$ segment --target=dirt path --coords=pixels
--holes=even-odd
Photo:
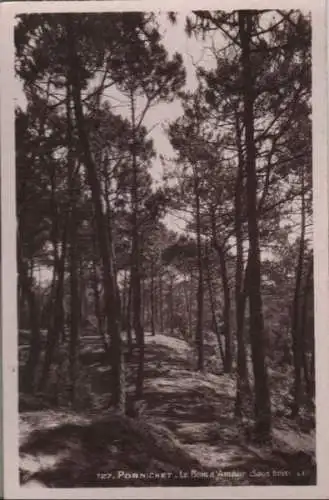
[[[287,420],[275,418],[273,424],[273,442],[271,447],[267,446],[259,447],[252,445],[245,440],[238,419],[234,416],[235,382],[232,376],[224,374],[220,375],[195,372],[196,361],[193,349],[185,341],[162,335],[149,338],[146,353],[145,398],[147,405],[144,415],[160,422],[174,433],[187,451],[198,459],[204,467],[216,470],[219,475],[219,483],[224,484],[225,478],[221,476],[221,472],[229,471],[237,473],[236,481],[240,484],[249,484],[252,475],[252,482],[262,484],[267,479],[290,484],[295,482],[306,483],[313,480],[313,474],[310,470],[314,453],[314,435],[302,434]]]
[[[238,484],[314,484],[315,470],[312,459],[314,452],[314,440],[312,435],[298,433],[292,422],[277,418],[274,419],[273,446],[261,447],[248,443],[234,414],[235,383],[233,377],[224,374],[200,373],[194,370],[196,362],[193,348],[183,340],[160,335],[147,337],[145,367],[145,392],[140,422],[146,422],[168,430],[175,440],[169,439],[168,450],[171,457],[181,453],[181,462],[177,462],[176,466],[198,463],[209,477],[211,484],[225,485]],[[97,461],[106,440],[109,447],[106,454],[118,448],[115,431],[105,430],[107,438],[98,431],[97,438],[91,437],[96,446],[90,450],[84,440],[87,435],[86,426],[92,425],[94,413],[76,415],[73,411],[40,411],[21,414],[20,439],[22,449],[26,448],[21,455],[21,469],[29,473],[33,482],[42,468],[57,470],[56,481],[60,481],[61,474],[80,460],[79,472],[82,467],[89,468],[90,452]],[[48,431],[47,437],[41,438],[31,447],[26,446],[34,429]],[[143,434],[138,438],[138,424],[130,441],[145,439]],[[151,467],[144,450],[140,450],[146,467]],[[58,428],[63,429],[58,442],[54,436]],[[122,438],[123,445],[129,453],[127,439]],[[82,432],[70,429],[71,424],[78,426]],[[108,457],[106,461],[115,467],[115,460]],[[134,466],[140,465],[142,459],[138,458]],[[118,433],[122,422],[117,420]],[[52,441],[52,445],[48,445],[48,440]],[[66,432],[67,442],[63,437]],[[67,481],[74,481],[71,476]],[[146,439],[145,447],[149,446]]]

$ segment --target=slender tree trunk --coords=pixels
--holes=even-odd
[[[226,266],[225,254],[224,250],[217,240],[216,221],[215,212],[213,206],[211,209],[211,215],[212,237],[213,245],[219,257],[222,284],[223,288],[224,304],[224,309],[223,313],[224,319],[224,330],[225,346],[224,369],[224,373],[230,373],[232,370],[232,352],[231,329],[230,319],[231,313],[231,305],[230,290]]]
[[[304,178],[304,172],[302,172],[301,187],[301,231],[296,273],[295,289],[294,294],[292,312],[292,325],[291,329],[292,333],[292,345],[294,365],[294,399],[292,407],[292,417],[296,417],[299,413],[302,395],[302,376],[303,354],[302,326],[301,321],[302,317],[301,304],[302,279],[304,263],[305,245],[305,224],[306,220],[305,207]]]
[[[195,172],[194,176],[195,180],[194,189],[196,208],[196,229],[197,251],[198,273],[197,303],[197,311],[196,338],[196,342],[198,357],[197,369],[200,371],[204,371],[204,343],[203,320],[204,297],[203,278],[203,261],[201,237],[201,221],[200,206],[199,183],[198,175]]]
[[[51,240],[53,248],[53,257],[54,261],[53,268],[53,277],[51,289],[51,298],[52,304],[50,308],[50,314],[45,352],[41,376],[38,385],[39,390],[43,391],[48,381],[48,377],[54,360],[59,343],[65,341],[65,318],[63,300],[64,302],[64,278],[67,247],[67,242],[69,218],[69,210],[65,213],[62,231],[61,251],[59,251],[60,239],[60,215],[56,198],[57,185],[56,182],[56,168],[55,166],[50,176],[51,188],[51,212],[52,216],[51,233]]]
[[[31,333],[30,342],[27,359],[23,372],[20,390],[29,394],[33,394],[36,387],[35,385],[37,370],[40,358],[41,350],[41,341],[39,323],[39,315],[36,297],[33,288],[33,282],[29,274],[22,252],[22,246],[20,242],[18,242],[18,266],[20,277],[20,281],[23,295],[26,297],[29,311],[29,324]]]
[[[212,285],[209,256],[208,247],[206,246],[207,255],[206,264],[206,278],[208,286],[209,299],[211,308],[212,320],[213,328],[217,338],[223,367],[224,369],[225,360],[225,356],[224,349],[222,343],[221,334],[220,330],[218,326],[216,315],[216,309],[213,291]]]
[[[193,322],[194,314],[193,316],[194,308],[194,302],[195,298],[194,287],[194,278],[193,269],[190,270],[189,289],[189,304],[191,320],[191,333],[193,330]],[[194,338],[193,336],[190,338]]]
[[[144,331],[144,333],[150,330],[150,302],[149,298],[148,281],[146,277],[141,278],[141,318],[142,324]]]
[[[155,336],[156,332],[155,321],[156,316],[155,311],[155,301],[156,299],[155,294],[155,290],[154,269],[154,263],[152,259],[151,264],[151,282],[150,293],[151,323],[151,330],[152,336]]]
[[[241,140],[241,133],[238,114],[236,111],[236,135],[238,154],[238,170],[235,187],[235,228],[237,255],[236,254],[235,288],[236,319],[237,355],[237,381],[236,402],[235,411],[237,416],[242,416],[242,408],[246,390],[249,392],[249,385],[247,369],[245,340],[244,335],[245,296],[243,288],[243,244],[242,221],[243,170],[243,156]]]
[[[97,254],[96,249],[96,245],[94,242],[94,253],[95,257],[92,262],[93,268],[93,280],[92,278],[93,285],[93,289],[95,305],[95,313],[97,320],[98,331],[103,343],[105,353],[109,351],[109,347],[108,342],[106,338],[103,320],[103,314],[101,306],[101,301],[98,286],[97,267],[95,258]]]
[[[164,330],[164,324],[163,305],[163,290],[162,271],[162,267],[161,265],[159,272],[158,279],[159,299],[159,304],[158,308],[159,314],[159,319],[160,333],[163,334]]]
[[[107,219],[103,211],[101,200],[102,199],[100,183],[97,175],[97,171],[92,157],[88,135],[86,130],[81,95],[81,62],[75,48],[75,42],[76,36],[74,22],[68,15],[67,31],[68,41],[70,74],[69,79],[72,87],[72,91],[77,129],[80,146],[87,172],[87,177],[92,196],[92,200],[95,212],[96,225],[97,229],[100,253],[103,267],[103,275],[108,334],[111,339],[111,355],[110,360],[112,368],[112,401],[114,406],[118,408],[121,412],[125,412],[125,375],[122,344],[121,339],[120,312],[118,309],[117,288],[115,281],[115,272],[112,253],[111,228]]]
[[[122,313],[122,327],[125,332],[127,330],[126,317],[127,304],[129,291],[129,285],[127,275],[127,270],[123,270],[123,280],[122,297],[121,301]]]
[[[61,253],[57,263],[57,270],[54,268],[54,273],[52,291],[53,301],[54,305],[51,312],[52,316],[48,331],[45,354],[42,372],[39,382],[39,390],[42,391],[44,390],[48,381],[48,377],[55,358],[56,351],[58,347],[60,340],[64,341],[65,335],[64,306],[63,308],[64,294],[64,283],[65,267],[67,248],[67,238],[69,217],[67,213],[64,224]]]
[[[170,273],[169,277],[169,281],[168,300],[168,322],[170,330],[170,335],[173,336],[174,334],[174,279],[172,275]]]
[[[128,349],[129,357],[132,353],[132,349],[133,341],[132,336],[131,319],[132,299],[132,287],[131,274],[130,272],[129,284],[128,297],[126,313],[126,321],[127,335]]]
[[[78,293],[79,301],[78,316],[78,320],[79,330],[83,331],[82,330],[83,322],[83,310],[82,306],[83,302],[84,282],[85,282],[84,273],[85,270],[84,265],[84,260],[82,255],[81,252],[78,258],[78,266],[79,270],[78,277]]]
[[[120,292],[117,282],[117,277],[118,273],[116,263],[115,256],[114,239],[112,233],[113,233],[112,214],[112,210],[110,198],[111,195],[110,190],[110,185],[106,162],[104,161],[103,169],[104,181],[104,194],[106,210],[106,215],[108,227],[109,237],[109,248],[111,255],[111,259],[113,263],[113,270],[114,274],[113,278],[115,289],[116,299],[117,303],[118,311],[122,312]],[[122,319],[120,312],[120,320]],[[122,323],[120,326],[122,330]]]
[[[76,387],[78,354],[79,334],[79,310],[80,304],[78,286],[78,268],[77,263],[76,240],[76,235],[74,229],[71,233],[70,252],[70,289],[71,303],[70,326],[70,346],[69,350],[70,362],[71,388],[70,387],[71,397],[71,401],[74,406],[76,397]],[[71,225],[73,226],[74,217]]]
[[[140,242],[138,228],[138,218],[139,206],[138,191],[139,183],[136,144],[136,128],[135,105],[135,99],[134,90],[132,89],[130,98],[131,112],[132,138],[132,185],[131,189],[132,211],[132,262],[131,275],[133,292],[133,324],[139,351],[139,356],[137,372],[136,387],[136,399],[141,399],[143,395],[144,373],[145,351],[145,344],[144,331],[142,321],[142,301],[140,256]]]
[[[26,314],[26,299],[25,295],[23,291],[22,282],[20,275],[20,271],[18,274],[17,290],[18,304],[18,324],[19,330],[27,328],[28,324],[26,320],[27,315]],[[18,265],[18,271],[19,269],[19,262],[17,259]],[[16,258],[19,259],[19,253]],[[41,315],[41,324],[42,322],[42,313]],[[41,326],[42,329],[42,323],[40,326]]]
[[[41,320],[38,308],[37,299],[33,289],[33,276],[29,276],[28,265],[23,255],[23,239],[21,229],[24,227],[22,210],[21,212],[17,206],[17,210],[19,231],[17,243],[17,260],[19,276],[18,277],[18,287],[22,287],[19,291],[19,298],[21,291],[23,303],[25,303],[24,296],[26,299],[28,310],[29,324],[31,331],[31,337],[27,361],[23,373],[23,379],[22,390],[28,393],[33,393],[37,387],[37,371],[42,349],[42,339],[40,330]],[[47,119],[47,112],[39,116],[39,122],[38,139],[44,138],[45,126]],[[30,160],[31,164],[34,163],[38,154],[36,149]],[[18,312],[19,328],[21,324],[21,303]],[[26,187],[22,189],[26,191]],[[47,98],[49,97],[47,92]]]
[[[310,295],[312,288],[313,264],[313,259],[310,259],[310,261],[308,264],[304,287],[303,288],[303,298],[301,308],[302,313],[301,328],[302,354],[303,352],[303,368],[304,378],[306,389],[307,394],[310,400],[312,400],[314,396],[314,384],[313,375],[311,371],[307,357],[307,351],[308,343],[306,338],[307,324],[307,316],[309,300]]]
[[[188,329],[188,339],[190,340],[192,337],[192,314],[190,300],[188,289],[188,286],[187,273],[185,270],[185,276],[183,284],[184,296],[186,312]]]
[[[154,264],[153,284],[154,294],[153,299],[154,303],[153,308],[154,306],[154,317],[155,333],[157,334],[159,331],[159,311],[158,313],[159,305],[159,295],[158,282],[157,278],[156,261]]]
[[[230,290],[227,273],[226,263],[224,249],[220,246],[217,247],[219,257],[222,279],[224,302],[224,326],[225,348],[225,353],[224,372],[229,374],[232,370],[232,353],[231,330],[230,319],[231,309],[231,305]]]
[[[77,227],[78,222],[76,214],[77,195],[76,176],[74,167],[72,137],[71,99],[69,85],[67,91],[67,134],[68,156],[68,161],[69,183],[71,212],[70,217],[70,252],[69,256],[70,260],[70,341],[69,348],[70,370],[70,396],[72,405],[75,405],[76,395],[76,386],[78,354],[79,330],[79,313],[80,305],[78,285]]]
[[[147,291],[145,282],[145,278],[141,276],[140,282],[141,298],[141,319],[142,327],[144,331],[144,336],[145,334],[145,326],[143,325],[147,324],[147,323],[148,317],[147,319],[148,308]]]
[[[253,14],[249,11],[239,11],[239,33],[241,45],[241,60],[243,79],[243,91],[246,163],[247,184],[247,205],[249,248],[249,276],[248,283],[250,318],[250,335],[255,386],[255,434],[260,439],[268,439],[271,435],[271,407],[268,380],[268,376],[265,358],[265,334],[263,320],[261,289],[261,268],[258,221],[257,216],[257,188],[256,153],[254,135],[254,102],[255,96],[253,71],[250,52],[253,22]]]
[[[311,394],[314,399],[315,393],[315,354],[314,337],[314,333],[313,331],[312,340],[312,349],[311,354],[310,369],[312,385],[312,390]]]
[[[238,347],[237,368],[238,372],[235,411],[236,416],[242,416],[242,410],[243,409],[245,397],[248,405],[251,397],[251,389],[249,379],[247,361],[247,356],[244,330],[245,316],[246,302],[248,295],[249,260],[249,254],[247,261],[244,274],[244,279],[242,280],[243,286],[239,298],[239,309],[236,313],[237,317],[237,334],[242,337],[237,337]]]

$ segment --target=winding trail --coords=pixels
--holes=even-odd
[[[165,429],[174,439],[178,450],[182,450],[182,464],[199,463],[202,470],[212,473],[211,484],[223,485],[274,484],[314,484],[315,478],[314,451],[314,434],[301,434],[294,423],[282,417],[274,417],[273,441],[271,446],[258,446],[248,443],[234,414],[235,383],[233,377],[225,374],[201,373],[195,371],[196,362],[193,347],[183,340],[159,334],[146,337],[145,376],[145,389],[139,421],[150,423],[157,429]],[[67,431],[67,448],[51,437],[58,429],[65,428],[72,424],[79,426],[91,426],[95,418],[95,411],[85,412],[78,414],[65,409],[61,411],[47,410],[22,413],[20,426],[21,470],[31,478],[26,481],[27,485],[35,484],[41,470],[62,470],[59,465],[67,461],[72,464],[79,460],[88,468],[88,458],[85,457],[86,443],[81,444],[84,434],[77,434]],[[47,451],[48,443],[46,439],[38,441],[38,445],[28,445],[35,429],[49,432],[47,439],[53,442],[52,448]],[[91,368],[100,374],[104,374],[104,367],[97,363]],[[115,435],[110,434],[107,452],[116,449],[112,442]],[[134,378],[134,359],[128,378],[132,386]],[[108,410],[97,411],[97,416],[108,414]],[[98,443],[99,449],[105,444]],[[97,448],[93,452],[97,458]],[[114,467],[115,462],[108,459]],[[105,397],[100,389],[100,396]]]

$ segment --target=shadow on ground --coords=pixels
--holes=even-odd
[[[234,412],[235,382],[229,375],[216,375],[209,373],[198,373],[194,371],[196,362],[193,350],[185,341],[162,335],[147,338],[145,366],[145,388],[142,414],[134,419],[113,414],[106,410],[96,417],[92,412],[78,416],[73,412],[36,411],[21,413],[21,482],[28,485],[36,484],[53,487],[176,485],[180,486],[196,485],[304,485],[315,484],[316,469],[314,461],[314,436],[302,435],[289,428],[287,423],[275,422],[272,446],[252,446],[246,439]],[[110,376],[96,356],[94,367],[106,387]],[[136,366],[136,358],[132,358],[127,379],[132,383]],[[98,388],[101,394],[105,391],[101,384]]]

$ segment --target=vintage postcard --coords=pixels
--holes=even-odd
[[[1,7],[1,109],[2,345],[4,428],[4,496],[6,500],[37,498],[280,498],[328,498],[328,393],[329,371],[328,205],[326,12],[324,2],[242,1],[123,1],[5,2]]]

